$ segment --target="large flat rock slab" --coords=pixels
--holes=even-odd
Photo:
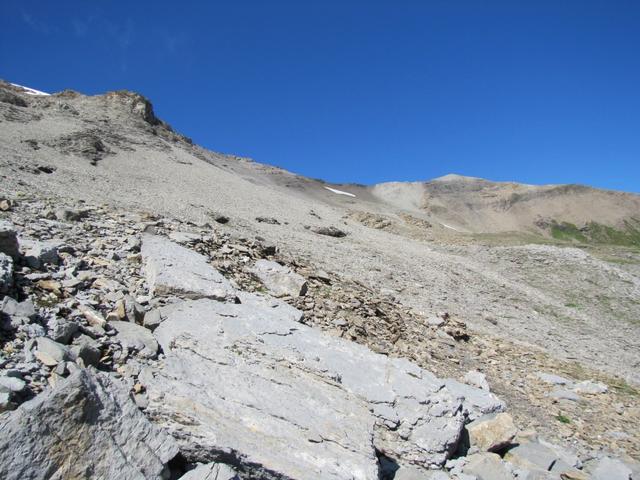
[[[141,480],[168,478],[167,463],[179,452],[173,439],[150,423],[131,400],[127,391],[104,374],[94,374],[87,370],[80,370],[59,384],[52,390],[41,394],[20,406],[17,410],[0,417],[0,478],[6,480],[92,478]]]
[[[141,253],[143,259],[146,278],[151,295],[173,295],[193,299],[208,298],[220,300],[230,299],[234,296],[235,291],[226,278],[208,263],[207,258],[198,253],[173,242],[164,237],[150,234],[143,234]]]
[[[243,465],[265,478],[326,479],[378,479],[376,450],[397,461],[425,468],[443,463],[457,445],[463,425],[462,401],[446,389],[443,382],[410,362],[373,353],[365,347],[329,336],[298,323],[279,310],[254,304],[225,304],[208,300],[184,302],[165,311],[166,318],[154,333],[166,356],[163,365],[144,370],[139,380],[146,386],[149,398],[147,414],[179,441],[183,455],[189,460],[202,462],[221,461]]]

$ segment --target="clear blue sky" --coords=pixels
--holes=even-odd
[[[394,180],[423,180],[452,172],[498,180],[513,180],[530,183],[577,183],[640,192],[640,0],[406,1],[295,0],[216,1],[58,1],[3,0],[0,18],[0,78],[50,92],[70,88],[89,94],[124,88],[141,92],[153,100],[157,113],[181,132],[212,150],[243,155],[309,176],[336,182],[371,183]]]

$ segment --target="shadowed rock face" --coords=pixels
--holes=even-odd
[[[62,478],[69,479],[84,478],[157,479],[167,478],[168,472],[166,465],[178,452],[177,446],[172,439],[149,423],[130,398],[126,390],[103,374],[95,374],[82,369],[51,390],[22,405],[19,409],[7,415],[0,423],[0,477],[7,480]]]

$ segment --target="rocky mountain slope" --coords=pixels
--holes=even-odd
[[[634,243],[639,196],[570,186],[534,187],[447,176],[424,184],[330,185],[241,158],[204,151],[156,117],[147,99],[125,91],[90,97],[69,91],[43,96],[5,83],[0,84],[0,251],[2,314],[0,468],[3,478],[475,478],[631,478],[638,475],[640,406],[638,393],[640,286],[640,254]]]

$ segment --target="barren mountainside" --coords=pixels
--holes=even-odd
[[[205,150],[158,118],[146,97],[124,90],[91,97],[69,90],[50,95],[0,81],[0,477],[4,478],[433,479],[639,479],[640,441],[640,195],[575,185],[536,186],[451,175],[423,182],[392,182],[370,186],[326,183],[245,158]]]

